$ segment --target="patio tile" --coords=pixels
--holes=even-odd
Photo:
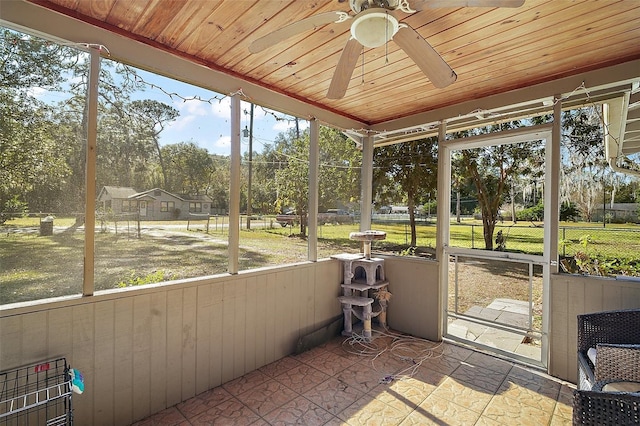
[[[528,405],[523,402],[501,395],[495,395],[492,399],[483,413],[484,416],[501,423],[511,425],[515,423],[522,426],[537,426],[543,424],[547,424],[551,418],[551,413]]]
[[[494,372],[489,372],[485,369],[467,364],[463,364],[450,375],[450,377],[467,385],[477,389],[481,389],[487,392],[494,393],[496,392],[504,380],[505,375]]]
[[[527,383],[525,381],[525,387],[512,381],[506,380],[500,387],[498,391],[499,394],[517,400],[521,403],[533,407],[549,412],[553,412],[556,404],[555,398],[550,397],[542,393],[540,393],[527,387]]]
[[[265,381],[269,380],[269,376],[266,375],[258,370],[255,370],[238,378],[222,385],[224,389],[228,391],[232,395],[236,396],[246,391],[254,388],[258,385],[265,382]]]
[[[335,415],[338,414],[364,395],[364,393],[356,388],[334,378],[331,378],[303,394],[306,398]]]
[[[413,410],[429,396],[431,390],[427,391],[415,386],[413,386],[406,381],[397,381],[385,389],[377,389],[368,394],[378,400],[379,400],[405,414],[406,415],[410,414]]]
[[[307,391],[330,378],[330,376],[307,364],[302,364],[277,376],[276,380],[298,393],[303,393]]]
[[[460,406],[450,401],[431,395],[401,423],[402,426],[411,425],[442,425],[444,424],[453,426],[458,425],[474,425],[480,417],[480,413],[475,412]]]
[[[449,375],[455,371],[461,364],[462,366],[462,361],[452,357],[441,355],[437,355],[426,359],[421,362],[421,367],[425,367],[436,371],[441,373],[445,375]]]
[[[281,374],[287,372],[303,363],[301,361],[289,356],[269,364],[263,367],[259,368],[259,371],[269,376],[274,378]]]
[[[342,338],[336,338],[322,347],[313,349],[305,356],[289,356],[206,392],[138,422],[134,426],[169,425],[320,425],[337,426],[376,425],[473,425],[480,426],[544,424],[571,425],[573,385],[550,377],[536,370],[450,344],[417,341],[395,351],[383,346],[371,347],[383,353],[362,355],[343,353]],[[389,383],[379,383],[384,376],[394,377]],[[391,337],[385,337],[384,344],[393,342]],[[424,357],[415,362],[416,355]]]
[[[356,363],[357,359],[353,359],[342,356],[330,351],[321,354],[311,359],[308,364],[330,376],[332,376],[353,365]]]
[[[506,361],[490,355],[478,352],[474,352],[464,361],[478,367],[485,368],[494,372],[502,374],[507,374],[513,368],[513,363]]]
[[[134,426],[158,426],[173,425],[184,426],[189,424],[186,418],[178,411],[176,407],[170,407],[147,418],[138,422],[134,423]]]
[[[492,398],[493,394],[463,384],[451,378],[447,378],[444,382],[433,391],[432,395],[453,402],[465,408],[469,409],[478,413],[482,413]]]
[[[369,392],[379,386],[381,381],[384,377],[382,374],[374,370],[366,364],[354,364],[354,365],[342,371],[334,377],[344,382],[351,386],[355,387],[365,393]]]
[[[282,406],[296,397],[296,393],[279,382],[272,379],[258,385],[254,388],[241,394],[237,397],[242,403],[261,416],[265,415],[273,410]]]
[[[369,426],[386,425],[399,425],[408,414],[388,405],[381,401],[367,396],[359,399],[340,413],[339,412],[338,417],[352,426],[371,425]]]
[[[221,387],[217,387],[200,394],[195,397],[180,403],[175,407],[187,418],[193,417],[233,397],[231,394]]]
[[[208,426],[221,425],[250,425],[261,419],[258,415],[235,398],[231,398],[195,417],[189,420],[192,426],[204,425]]]
[[[330,420],[334,418],[332,414],[302,396],[300,396],[263,417],[271,425],[278,426],[283,425],[297,425],[318,426],[323,425]]]

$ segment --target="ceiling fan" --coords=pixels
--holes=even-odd
[[[340,99],[345,95],[359,56],[363,47],[372,48],[379,47],[392,40],[409,56],[436,87],[443,88],[456,81],[457,75],[437,52],[417,31],[400,21],[400,12],[411,14],[427,8],[456,7],[521,7],[525,0],[349,0],[352,15],[342,11],[335,11],[320,13],[292,23],[253,41],[249,47],[250,52],[257,53],[305,31],[312,30],[324,25],[352,20],[351,27],[351,37],[345,45],[333,76],[327,95],[328,99]],[[347,0],[337,0],[342,3]]]

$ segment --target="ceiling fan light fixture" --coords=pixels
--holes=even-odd
[[[351,27],[351,34],[359,43],[368,48],[374,48],[382,46],[390,40],[397,32],[399,28],[398,20],[384,9],[380,8],[372,8],[362,12],[355,17]]]

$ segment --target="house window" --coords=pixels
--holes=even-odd
[[[202,203],[198,202],[190,202],[189,205],[189,212],[196,213],[201,213],[202,211]]]
[[[122,212],[135,212],[136,210],[136,202],[131,200],[123,200],[122,203]]]
[[[161,212],[166,212],[173,211],[175,207],[174,202],[172,201],[162,201],[161,204]]]

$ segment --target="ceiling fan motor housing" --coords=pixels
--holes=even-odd
[[[371,8],[360,13],[355,17],[351,27],[351,33],[354,38],[364,46],[368,48],[375,48],[383,45],[390,40],[397,32],[399,28],[398,20],[394,16],[390,15],[386,9],[378,8]]]
[[[357,14],[365,10],[372,8],[383,8],[389,10],[395,10],[398,6],[399,0],[350,0],[350,6],[353,12]]]

